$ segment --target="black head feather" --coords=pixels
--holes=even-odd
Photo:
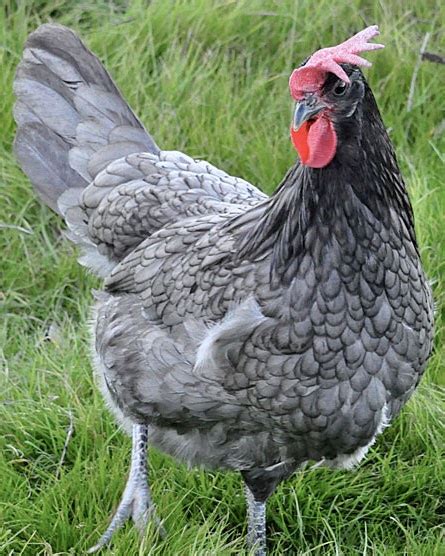
[[[274,283],[286,283],[291,280],[302,256],[315,241],[341,241],[351,233],[360,239],[366,226],[382,226],[389,229],[393,224],[393,210],[398,215],[408,233],[413,247],[417,250],[411,206],[392,145],[382,120],[372,92],[360,70],[353,66],[344,65],[351,82],[345,89],[340,91],[338,77],[329,74],[322,91],[323,99],[329,102],[332,117],[338,140],[336,153],[331,163],[320,169],[303,166],[298,162],[288,172],[273,196],[260,207],[254,209],[255,214],[252,223],[248,218],[236,219],[229,225],[238,236],[238,259],[256,260],[266,255],[270,249],[271,275]]]

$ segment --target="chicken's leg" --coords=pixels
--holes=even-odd
[[[262,501],[256,500],[252,492],[246,484],[245,492],[246,490],[248,523],[248,527],[247,542],[250,549],[254,549],[255,556],[266,556],[266,516],[265,512],[266,508],[266,502]]]
[[[132,434],[132,451],[130,472],[125,489],[118,507],[107,529],[98,542],[98,543],[89,549],[88,553],[96,552],[108,543],[112,537],[113,533],[121,527],[127,519],[131,518],[135,523],[142,535],[145,532],[149,518],[154,519],[162,531],[161,525],[155,514],[155,508],[151,498],[148,480],[147,465],[147,452],[148,430],[147,425],[133,425]]]

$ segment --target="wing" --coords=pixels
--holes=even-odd
[[[58,204],[70,230],[70,238],[84,248],[84,254],[79,261],[104,275],[145,239],[165,227],[189,218],[217,214],[229,216],[264,201],[268,197],[246,181],[229,175],[204,161],[197,161],[180,152],[172,151],[162,151],[158,154],[148,153],[135,153],[114,161],[101,171],[88,187],[68,189],[60,198]]]
[[[182,323],[186,319],[192,318],[215,322],[221,319],[231,307],[238,305],[251,295],[264,307],[276,301],[280,291],[270,289],[269,263],[266,259],[253,261],[237,258],[239,237],[228,225],[234,218],[254,216],[264,208],[264,203],[260,203],[246,211],[245,205],[227,205],[227,212],[185,219],[161,229],[145,240],[114,268],[105,281],[106,290],[115,293],[132,293],[138,295],[151,319],[161,322],[168,327]]]

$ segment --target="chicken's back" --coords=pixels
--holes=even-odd
[[[82,248],[81,262],[103,277],[144,239],[163,226],[192,216],[230,212],[230,205],[250,206],[267,198],[258,189],[241,179],[230,176],[204,161],[196,161],[180,152],[162,152],[125,101],[103,65],[85,46],[72,30],[59,25],[44,24],[28,37],[22,59],[18,67],[14,85],[16,100],[14,114],[17,125],[15,152],[21,166],[44,202],[64,217],[70,230],[69,237]]]

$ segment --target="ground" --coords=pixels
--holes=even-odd
[[[38,202],[10,154],[14,131],[11,82],[27,34],[42,22],[54,20],[75,28],[106,64],[128,100],[163,148],[182,149],[194,157],[200,157],[271,192],[296,156],[287,137],[292,105],[286,84],[292,69],[319,46],[332,45],[369,24],[380,23],[385,51],[366,55],[375,65],[367,74],[395,146],[412,197],[423,261],[433,285],[437,309],[436,348],[421,386],[395,423],[380,438],[361,467],[354,472],[305,469],[279,488],[268,504],[270,554],[343,555],[444,555],[445,348],[444,344],[445,258],[444,119],[443,66],[418,59],[423,40],[428,39],[426,50],[444,55],[444,3],[424,0],[411,4],[395,1],[212,1],[200,0],[148,2],[5,0],[0,9],[0,184],[0,301],[3,307],[0,328],[0,554],[47,555],[81,554],[97,540],[122,492],[130,454],[130,440],[117,430],[93,383],[89,358],[88,325],[91,290],[100,283],[77,265],[74,247],[62,238],[62,222]],[[126,555],[244,555],[245,507],[239,475],[190,471],[157,452],[150,459],[153,495],[169,535],[164,541],[150,528],[140,549],[136,532],[131,527],[117,534],[113,548],[103,554]]]

